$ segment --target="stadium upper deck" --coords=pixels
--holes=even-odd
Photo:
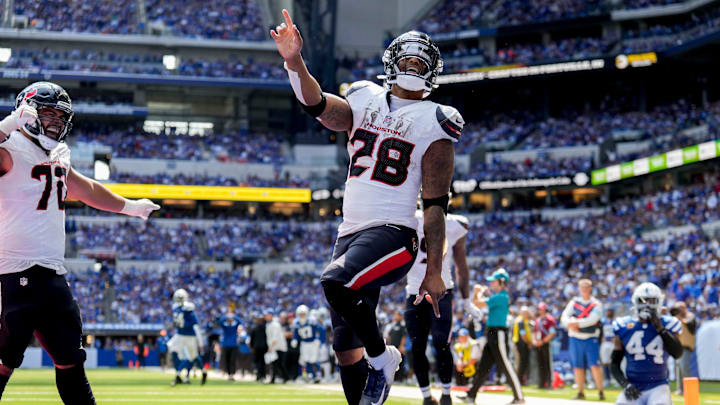
[[[171,0],[104,0],[89,2],[70,0],[49,0],[45,1],[23,0],[5,0],[5,6],[11,8],[19,21],[24,21],[30,29],[82,33],[121,34],[145,34],[155,28],[166,34],[182,37],[200,39],[220,39],[250,41],[262,41],[267,39],[260,8],[255,0],[195,0],[191,1]]]

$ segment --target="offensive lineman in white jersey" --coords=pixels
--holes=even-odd
[[[420,240],[420,250],[413,266],[407,276],[405,322],[413,353],[413,367],[418,384],[422,392],[424,405],[437,405],[438,401],[431,397],[429,375],[429,365],[426,355],[428,336],[432,334],[432,341],[436,354],[438,375],[443,389],[439,404],[444,405],[453,404],[450,394],[454,365],[450,344],[453,315],[453,292],[454,284],[451,271],[454,261],[459,290],[464,301],[469,297],[469,272],[466,260],[466,237],[469,225],[466,216],[448,214],[446,218],[446,247],[443,258],[442,277],[448,292],[438,303],[441,318],[432,317],[433,307],[419,292],[426,270],[425,238],[421,228],[417,229]],[[418,209],[416,217],[421,220],[424,213]]]
[[[437,304],[447,291],[441,275],[443,243],[445,239],[445,216],[454,160],[453,143],[459,138],[464,122],[456,109],[424,100],[436,86],[435,81],[443,66],[438,48],[426,34],[413,31],[401,35],[392,42],[383,56],[385,88],[364,80],[353,84],[343,98],[324,92],[308,71],[301,54],[303,40],[287,11],[283,10],[285,22],[270,32],[285,63],[293,90],[302,108],[329,129],[349,132],[348,152],[351,158],[343,205],[343,218],[331,263],[322,274],[321,281],[329,305],[334,332],[334,348],[340,367],[344,392],[349,404],[379,404],[385,401],[402,357],[396,347],[386,346],[378,327],[375,312],[381,287],[398,281],[409,271],[417,253],[418,241],[416,233],[417,221],[415,217],[416,199],[421,187],[424,208],[424,227],[428,257],[427,273],[420,287],[421,293],[432,296],[435,315],[440,316]]]
[[[21,365],[25,350],[34,334],[52,358],[55,365],[57,389],[64,403],[76,405],[96,404],[83,367],[86,355],[82,347],[82,324],[79,308],[64,277],[65,221],[64,202],[67,197],[79,200],[94,208],[147,219],[148,214],[160,207],[148,200],[131,201],[117,195],[99,183],[84,176],[72,169],[70,161],[70,150],[64,142],[72,127],[73,110],[69,94],[58,85],[48,82],[36,82],[27,87],[17,96],[14,112],[0,122],[0,363],[0,396],[13,370]]]

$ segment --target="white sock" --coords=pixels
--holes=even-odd
[[[430,386],[425,386],[427,387],[420,387],[423,397],[424,398],[429,398],[431,395],[431,391]]]
[[[442,395],[450,395],[451,389],[451,383],[443,383],[442,386]]]
[[[369,362],[371,366],[374,370],[381,370],[391,359],[389,351],[388,352],[387,347],[384,352],[380,355],[376,357],[369,357]]]

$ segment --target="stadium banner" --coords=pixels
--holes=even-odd
[[[173,200],[236,201],[267,202],[286,202],[307,203],[311,201],[311,189],[286,188],[240,187],[208,186],[188,186],[145,184],[116,184],[105,184],[111,191],[127,198],[169,199]]]
[[[495,191],[509,189],[536,188],[545,188],[571,186],[580,187],[587,185],[590,176],[583,172],[577,172],[573,177],[565,176],[561,176],[542,178],[509,179],[501,180],[477,180],[473,179],[465,180],[455,180],[452,184],[452,191],[457,194],[469,193],[475,191]]]
[[[437,79],[437,84],[449,84],[470,82],[488,80],[542,76],[553,74],[603,70],[610,69],[625,70],[629,68],[636,68],[647,67],[658,63],[658,55],[654,52],[636,54],[620,54],[612,58],[601,58],[574,60],[555,63],[531,65],[527,66],[520,64],[497,66],[490,66],[466,70],[459,73],[440,75]]]
[[[677,167],[702,161],[715,158],[720,156],[720,140],[716,140],[675,150],[645,158],[623,163],[592,171],[591,176],[591,185],[600,185]]]

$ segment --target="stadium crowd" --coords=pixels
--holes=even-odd
[[[40,30],[71,32],[79,32],[109,34],[139,34],[139,28],[137,18],[137,0],[102,0],[91,2],[81,2],[69,0],[50,0],[46,1],[24,0],[14,0],[14,13],[27,17],[29,27]]]
[[[660,239],[643,236],[646,232],[692,224],[698,226],[720,220],[717,210],[720,185],[717,176],[709,176],[707,181],[673,190],[615,202],[603,214],[560,219],[543,219],[536,215],[500,212],[472,220],[467,240],[468,255],[499,259],[517,281],[512,294],[516,300],[528,299],[543,300],[551,306],[563,302],[567,294],[556,287],[582,276],[595,278],[604,299],[627,302],[634,286],[645,274],[649,280],[669,289],[669,297],[697,301],[696,311],[705,318],[718,314],[716,293],[709,299],[707,295],[719,279],[720,239],[697,230]],[[195,277],[237,277],[230,273],[207,273],[190,269],[192,260],[201,257],[219,258],[258,254],[295,262],[314,261],[320,269],[330,256],[335,222],[306,223],[284,222],[265,223],[219,222],[209,229],[199,230],[188,224],[165,228],[152,221],[140,227],[128,222],[115,225],[82,225],[69,235],[73,249],[101,249],[118,251],[118,258],[181,261]],[[472,268],[476,280],[496,265],[492,262]],[[207,251],[199,252],[197,238],[200,234],[207,240]],[[403,296],[401,292],[387,302],[401,304]],[[270,304],[272,309],[279,312],[290,308]],[[178,286],[172,285],[160,287],[170,292]],[[199,281],[193,284],[200,289],[207,284]],[[262,306],[275,301],[262,298]],[[97,307],[97,303],[89,303],[88,308]],[[316,305],[320,302],[311,299],[310,304]],[[160,295],[152,294],[153,299],[160,299]],[[284,277],[275,281],[282,285]],[[102,297],[89,295],[90,299]],[[299,277],[311,279],[311,275]]]
[[[173,35],[182,37],[232,40],[259,41],[267,39],[267,34],[261,16],[260,8],[255,0],[194,0],[190,1],[174,0],[145,0],[149,23],[160,21],[169,28]]]
[[[179,58],[176,69],[168,69],[163,63],[163,55],[157,54],[117,53],[91,49],[53,50],[46,48],[41,50],[35,49],[13,49],[13,55],[3,67],[9,69],[35,69],[39,71],[48,70],[137,74],[176,76],[227,78],[240,78],[284,80],[288,77],[281,64],[258,61],[252,57],[240,58],[232,55],[227,58],[211,60],[199,58]]]
[[[683,0],[641,0],[619,1],[597,0],[568,0],[556,1],[534,0],[530,1],[514,0],[491,1],[445,0],[438,7],[433,9],[415,25],[417,29],[430,33],[439,33],[452,32],[475,28],[516,25],[586,17],[603,13],[615,9],[635,9],[674,4],[683,2]]]
[[[158,222],[150,221],[139,226],[132,222],[127,221],[113,224],[73,225],[68,228],[77,230],[69,234],[70,247],[82,255],[88,252],[114,252],[117,258],[143,260],[170,260],[184,262],[190,262],[198,257],[219,260],[232,257],[240,258],[246,256],[272,257],[276,256],[291,242],[301,237],[304,231],[301,225],[277,222],[264,226],[257,223],[247,223],[232,221],[221,221],[209,228],[203,228],[184,223],[179,225],[164,226]]]
[[[113,157],[121,157],[147,159],[171,159],[199,161],[204,160],[214,160],[245,163],[266,163],[279,164],[286,163],[287,157],[282,151],[282,145],[287,139],[281,134],[250,133],[245,131],[216,132],[202,136],[179,135],[172,132],[168,134],[155,134],[133,126],[117,126],[93,125],[93,126],[75,128],[71,141],[75,143],[97,144],[112,147]]]
[[[267,40],[267,36],[257,2],[253,0],[232,1],[226,0],[201,1],[165,0],[144,0],[145,12],[138,12],[138,0],[105,0],[90,2],[79,2],[72,0],[50,0],[38,2],[33,0],[15,0],[14,5],[15,14],[27,17],[29,28],[40,30],[82,33],[121,34],[143,34],[146,27],[161,24],[171,35],[190,38],[257,41]]]

